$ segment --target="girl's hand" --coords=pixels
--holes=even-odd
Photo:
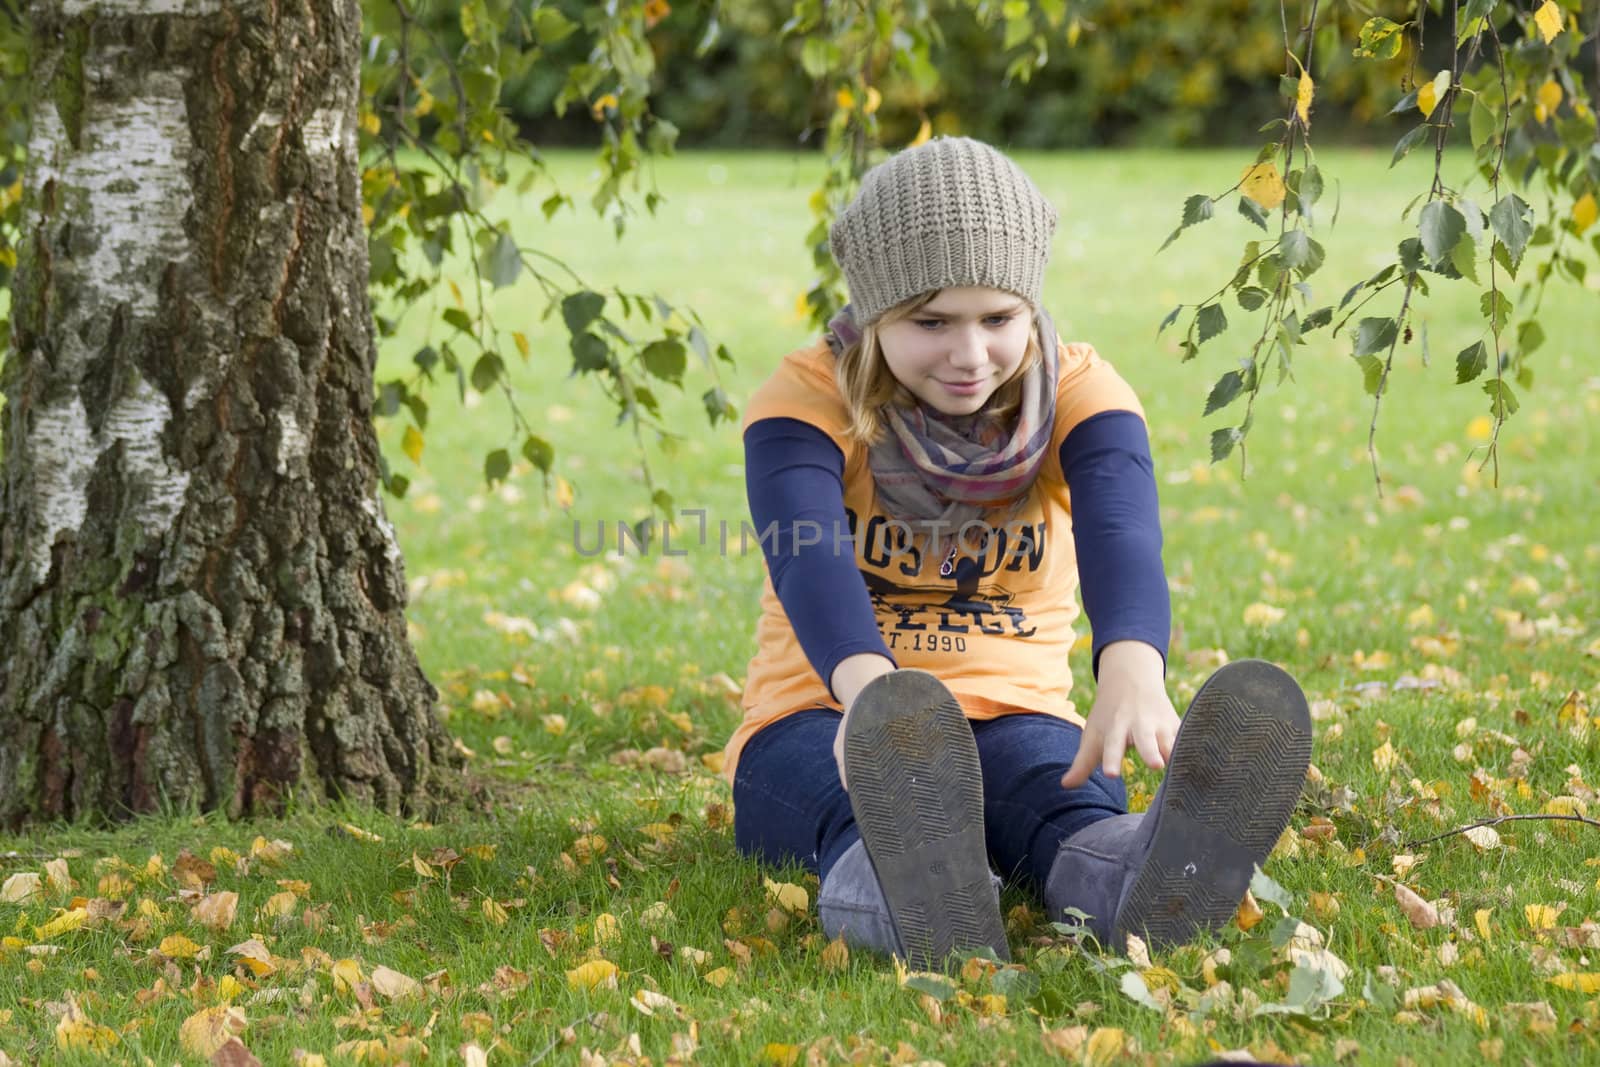
[[[832,689],[844,710],[833,744],[833,753],[841,781],[846,786],[843,753],[846,720],[856,698],[868,682],[881,675],[891,672],[896,669],[891,660],[874,653],[862,653],[846,657],[836,667],[831,678]]]
[[[1163,662],[1159,651],[1144,642],[1129,640],[1110,643],[1102,649],[1096,698],[1087,718],[1078,755],[1060,782],[1064,788],[1077,788],[1087,783],[1097,764],[1108,777],[1120,776],[1123,757],[1130,746],[1136,749],[1147,766],[1158,769],[1165,767],[1181,722],[1165,689]]]

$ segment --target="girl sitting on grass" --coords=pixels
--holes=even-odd
[[[1163,684],[1171,617],[1152,465],[1142,410],[1132,390],[1087,343],[1062,344],[1039,299],[1056,210],[1013,162],[982,142],[944,137],[900,153],[870,172],[830,233],[852,299],[821,340],[788,355],[750,401],[744,431],[748,502],[770,571],[744,696],[744,718],[727,745],[738,849],[776,864],[796,859],[821,878],[818,906],[824,933],[931,967],[955,951],[985,947],[1009,958],[991,865],[1040,891],[1052,919],[1078,908],[1102,943],[1122,949],[1127,932],[1174,944],[1227,921],[1293,812],[1310,758],[1311,736],[1305,697],[1287,673],[1257,660],[1224,666],[1197,694],[1181,724]],[[1085,720],[1074,709],[1068,663],[1080,585],[1093,636],[1094,701]],[[1148,812],[1128,815],[1120,765],[1128,749],[1167,774]]]

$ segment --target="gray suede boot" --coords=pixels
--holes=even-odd
[[[1200,931],[1218,929],[1231,918],[1248,888],[1254,869],[1265,861],[1289,821],[1304,783],[1312,746],[1311,720],[1303,693],[1289,674],[1264,661],[1244,660],[1222,667],[1198,691],[1181,725],[1164,779],[1147,813],[1114,816],[1086,827],[1061,844],[1043,892],[1051,916],[1058,919],[1068,907],[1090,914],[1089,928],[1106,948],[1121,953],[1131,932],[1158,946],[1184,943]]]
[[[1010,958],[987,855],[980,762],[972,732],[956,699],[938,679],[925,671],[902,669],[875,678],[858,694],[845,721],[843,747],[846,783],[858,830],[897,939],[895,951],[917,969],[935,968],[963,949],[988,948],[1001,960]],[[855,879],[834,891],[837,899],[861,904],[867,897]],[[842,861],[828,875],[832,884]]]
[[[905,958],[907,954],[896,931],[894,921],[863,841],[857,840],[845,852],[830,870],[818,893],[818,908],[821,927],[828,939],[842,937],[851,946]],[[991,872],[990,880],[996,912],[1001,879]]]

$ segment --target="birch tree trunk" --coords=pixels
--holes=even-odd
[[[402,557],[377,493],[378,448],[371,420],[373,358],[356,139],[360,13],[357,0],[37,0],[31,12],[35,77],[23,249],[13,292],[14,344],[0,380],[6,399],[0,490],[0,825],[196,807],[240,815],[277,810],[291,797],[347,796],[391,810],[410,810],[447,783],[457,758],[433,711],[436,695],[406,641]]]

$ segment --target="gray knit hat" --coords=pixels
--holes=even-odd
[[[830,250],[846,277],[855,318],[863,326],[877,319],[885,310],[920,294],[947,287],[982,286],[1013,292],[1039,304],[1044,269],[1057,220],[1056,211],[1015,163],[987,144],[964,137],[940,137],[901,152],[866,173],[856,198],[842,212],[830,230]]]

